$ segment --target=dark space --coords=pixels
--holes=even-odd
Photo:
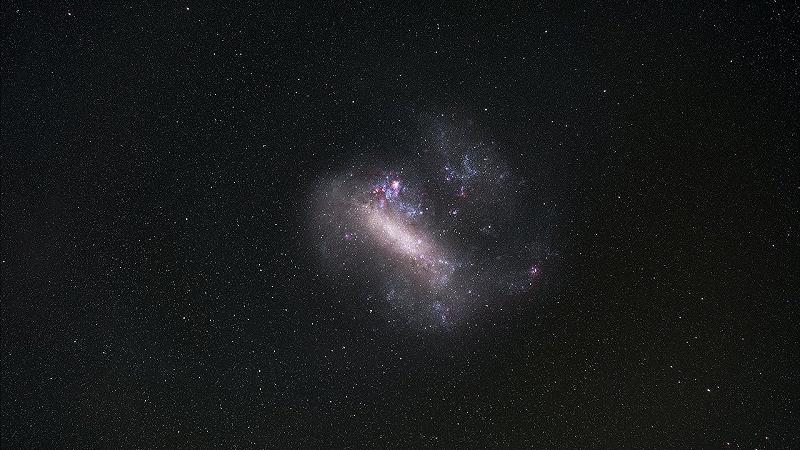
[[[239,8],[194,4],[141,5],[33,4],[10,1],[2,5],[2,448],[422,448],[800,448],[800,361],[798,276],[800,7],[794,2],[721,3],[689,2],[575,6],[559,2],[444,7],[409,3],[281,3]],[[513,223],[547,229],[546,243],[554,262],[541,267],[541,282],[445,327],[424,329],[392,309],[365,272],[328,270],[308,229],[319,181],[354,164],[397,160],[418,151],[429,118],[467,123],[531,189],[519,200],[548,208],[517,211]]]

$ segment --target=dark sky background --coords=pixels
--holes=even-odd
[[[798,86],[800,10],[795,2],[716,5],[678,2],[575,7],[556,2],[452,8],[355,3],[208,9],[196,3],[91,7],[68,3],[42,10],[9,0],[2,8],[2,448],[247,447],[465,447],[800,448],[798,248]],[[411,152],[421,114],[457,115],[471,121],[519,175],[533,181],[541,201],[555,205],[549,246],[560,255],[541,288],[510,302],[506,307],[446,331],[428,334],[379,313],[386,306],[356,282],[324,272],[307,237],[309,198],[317,180],[365,152]]]

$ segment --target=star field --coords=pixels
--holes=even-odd
[[[37,4],[12,1],[2,3],[1,164],[1,448],[798,448],[798,215],[799,9],[792,2],[574,5],[564,3],[468,5],[280,3],[238,8],[189,2],[160,5]]]

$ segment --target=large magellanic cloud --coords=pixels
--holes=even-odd
[[[508,297],[529,293],[546,273],[552,253],[543,230],[547,228],[531,194],[528,181],[516,176],[493,144],[476,137],[467,129],[441,120],[433,123],[419,140],[419,148],[406,149],[406,156],[389,163],[375,163],[380,155],[364,156],[341,171],[321,179],[313,192],[311,219],[312,238],[326,269],[338,275],[355,274],[363,276],[371,289],[410,322],[429,327],[456,326],[475,313],[503,303]]]

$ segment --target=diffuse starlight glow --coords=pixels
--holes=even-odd
[[[371,207],[365,207],[364,215],[367,228],[377,242],[390,252],[402,256],[406,256],[417,273],[427,278],[427,282],[433,287],[446,285],[455,268],[448,258],[445,251],[428,236],[418,230],[411,224],[404,221],[402,217],[382,209]]]

